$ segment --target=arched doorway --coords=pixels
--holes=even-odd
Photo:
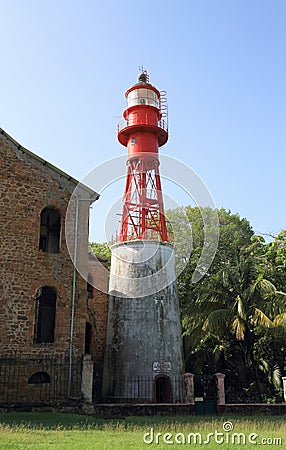
[[[168,375],[157,375],[154,381],[155,395],[155,399],[156,403],[171,403],[172,401],[172,390],[171,381]]]

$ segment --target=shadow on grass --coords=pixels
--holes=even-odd
[[[198,425],[207,423],[211,425],[225,422],[227,420],[231,420],[247,422],[260,422],[265,419],[268,422],[285,422],[285,416],[269,416],[265,417],[259,416],[232,416],[228,415],[228,417],[206,416],[133,416],[116,419],[105,419],[89,416],[69,413],[47,412],[10,412],[6,413],[0,413],[0,425],[15,428],[21,427],[33,429],[82,429],[80,430],[89,429],[122,428],[128,429],[145,427],[149,425],[155,426],[179,425]]]
[[[96,428],[103,428],[107,422],[111,423],[115,421],[108,421],[104,419],[96,418],[89,416],[76,414],[52,412],[9,412],[7,413],[0,413],[0,424],[5,426],[18,427],[24,427],[36,429],[38,428],[43,429],[72,429],[77,428],[81,429]]]

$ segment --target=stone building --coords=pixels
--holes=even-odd
[[[89,253],[88,274],[88,314],[89,320],[86,325],[86,331],[90,330],[90,334],[87,333],[85,342],[86,342],[85,354],[90,354],[94,364],[93,389],[93,398],[95,402],[101,401],[101,392],[103,371],[103,367],[105,347],[107,316],[107,293],[108,275],[107,260],[106,260],[94,255],[93,253]]]
[[[92,264],[93,257],[88,258],[88,231],[89,207],[98,198],[98,194],[86,186],[80,184],[80,192],[82,196],[78,201],[78,228],[74,241],[78,243],[78,251],[85,262],[80,275],[74,267],[66,241],[66,215],[71,196],[78,185],[78,181],[23,147],[7,134],[4,130],[0,129],[0,324],[0,403],[40,401],[45,402],[66,401],[70,398],[78,399],[84,396],[90,401],[92,393],[85,387],[90,385],[90,379],[82,389],[82,378],[86,378],[84,372],[91,374],[95,362],[96,383],[100,383],[102,358],[105,335],[106,295],[94,289],[88,279],[97,274],[89,275],[89,268],[94,271]]]

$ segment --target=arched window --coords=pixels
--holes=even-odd
[[[50,343],[54,342],[55,321],[56,305],[56,292],[54,288],[47,286],[43,286],[40,290],[38,297],[36,299],[36,321],[35,338],[35,342],[40,343]]]
[[[37,372],[30,376],[28,380],[28,384],[35,384],[50,383],[51,381],[50,375],[46,372],[40,371],[42,372]]]
[[[58,211],[53,208],[47,207],[42,210],[41,215],[40,229],[39,250],[49,253],[58,253],[60,250],[60,242],[61,220],[60,215]]]

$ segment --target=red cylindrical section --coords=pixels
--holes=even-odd
[[[158,109],[154,107],[150,106],[142,105],[138,105],[129,108],[125,110],[123,115],[127,122],[126,126],[134,126],[139,124],[144,125],[149,125],[157,127],[160,119],[161,115]]]
[[[157,136],[150,132],[146,131],[139,131],[132,133],[129,137],[127,144],[128,152],[128,158],[138,155],[140,153],[152,153],[153,155],[158,153],[158,140]]]

